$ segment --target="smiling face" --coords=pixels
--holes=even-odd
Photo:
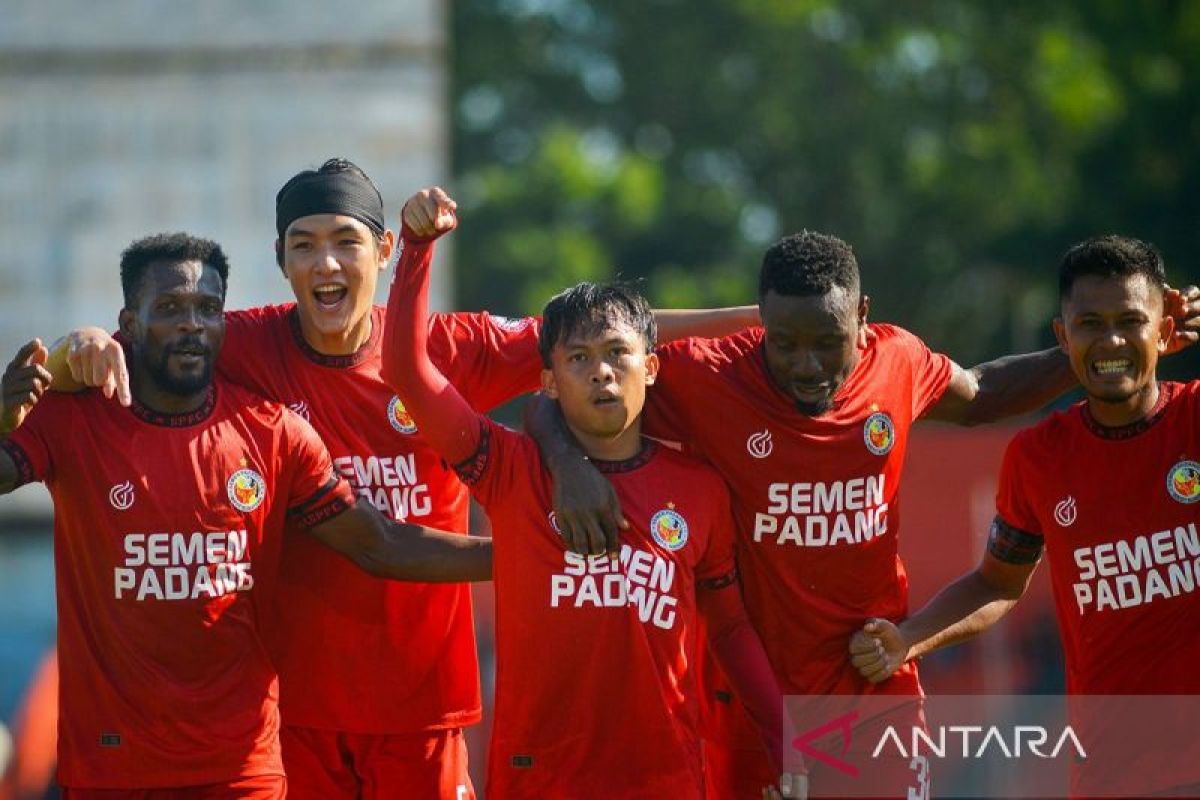
[[[644,407],[647,387],[653,384],[658,370],[658,356],[647,352],[647,344],[642,332],[627,322],[615,323],[581,327],[556,343],[550,352],[551,367],[543,371],[543,387],[549,396],[558,400],[565,420],[589,452],[589,440],[612,441],[631,431],[635,438],[641,431],[635,425]]]
[[[122,333],[131,346],[135,371],[147,376],[160,391],[181,398],[191,397],[205,391],[211,382],[213,366],[224,337],[224,296],[222,279],[216,269],[193,260],[178,262],[153,262],[146,268],[135,307],[122,310],[120,320]]]
[[[320,352],[332,355],[350,354],[366,341],[370,333],[370,316],[379,275],[386,267],[394,246],[394,235],[388,230],[380,240],[364,223],[353,217],[335,214],[317,214],[299,218],[290,224],[281,243],[282,267],[296,297],[302,330],[309,343]]]
[[[1062,317],[1054,322],[1055,333],[1090,401],[1113,407],[1127,406],[1134,417],[1152,390],[1158,357],[1164,351],[1174,329],[1173,320],[1163,312],[1163,288],[1143,274],[1106,277],[1087,275],[1077,278],[1062,303]]]
[[[869,300],[850,289],[836,285],[823,294],[791,296],[768,290],[759,304],[764,331],[763,350],[768,371],[775,385],[792,399],[798,411],[809,416],[821,415],[832,407],[835,394],[858,363],[860,350],[865,344],[865,326]]]

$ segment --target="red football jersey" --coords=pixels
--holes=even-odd
[[[60,678],[59,781],[69,787],[120,788],[199,785],[261,775],[283,775],[278,742],[277,678],[260,639],[255,597],[277,572],[286,516],[342,510],[354,501],[347,483],[335,477],[329,455],[311,427],[289,411],[218,379],[204,407],[189,415],[163,416],[138,405],[126,409],[96,392],[44,395],[22,427],[0,444],[20,467],[22,480],[44,480],[54,500]]]
[[[747,610],[786,694],[879,693],[918,694],[916,667],[909,664],[888,682],[875,687],[861,678],[846,657],[849,637],[871,616],[899,620],[907,613],[907,576],[896,551],[899,528],[898,488],[911,424],[943,394],[951,376],[951,362],[902,329],[887,325],[869,325],[860,361],[837,392],[832,410],[815,418],[797,412],[792,400],[771,382],[762,352],[763,329],[753,328],[725,338],[681,340],[658,349],[663,366],[648,399],[646,433],[676,441],[714,466],[730,487],[737,530],[737,555]]]
[[[997,498],[998,523],[1043,539],[1066,662],[1068,692],[1074,695],[1196,695],[1200,688],[1194,664],[1200,663],[1200,592],[1197,566],[1200,562],[1200,383],[1161,383],[1158,406],[1145,420],[1125,428],[1103,428],[1093,420],[1083,402],[1016,435],[1004,457]],[[1191,723],[1176,737],[1166,728],[1171,716],[1133,702],[1125,708],[1106,700],[1073,702],[1084,745],[1090,748],[1087,771],[1077,773],[1076,792],[1111,794],[1122,785],[1139,792],[1200,781],[1200,742]],[[1147,743],[1146,752],[1138,752],[1137,741]],[[1146,785],[1152,775],[1161,785]]]
[[[1193,563],[1200,554],[1200,383],[1162,383],[1158,407],[1146,420],[1130,428],[1106,429],[1095,423],[1082,402],[1018,434],[1008,446],[1001,472],[997,500],[998,517],[1011,528],[1043,538],[1065,653],[1068,691],[1079,694],[1195,694],[1200,688],[1194,664],[1200,663],[1200,600]]]
[[[400,583],[373,578],[305,536],[291,536],[284,556],[274,625],[267,640],[280,672],[282,713],[287,724],[360,733],[389,733],[463,726],[481,719],[481,701],[469,587],[464,584]],[[362,497],[391,518],[466,533],[469,495],[454,473],[426,443],[394,393],[380,378],[380,344],[386,309],[373,309],[371,338],[355,355],[330,357],[316,352],[303,340],[294,304],[227,313],[226,341],[217,367],[230,379],[287,405],[310,421],[328,447],[338,471]],[[537,350],[538,320],[509,320],[484,314],[441,314],[431,317],[429,346],[433,359],[474,407],[483,411],[539,386],[541,365]]]
[[[565,551],[552,514],[552,482],[531,439],[487,421],[477,455],[459,468],[493,521],[497,625],[497,677],[494,724],[489,757],[487,795],[502,798],[698,798],[704,796],[695,677],[696,580],[731,578],[734,569],[727,490],[717,475],[704,465],[649,441],[640,456],[627,462],[595,462],[613,484],[632,528],[621,533],[620,559],[614,564],[607,556],[583,557]]]

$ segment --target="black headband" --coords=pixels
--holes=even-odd
[[[368,180],[353,172],[345,171],[333,173],[312,172],[299,176],[277,197],[276,210],[276,222],[278,238],[282,241],[289,225],[297,219],[314,214],[338,214],[352,217],[364,223],[379,237],[385,230],[383,206],[380,194]]]

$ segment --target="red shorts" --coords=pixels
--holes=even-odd
[[[63,800],[284,800],[288,793],[288,780],[281,776],[258,776],[228,782],[186,787],[142,789],[93,789],[64,787],[62,791]]]
[[[925,757],[907,758],[895,757],[867,758],[889,725],[905,731],[913,724],[924,725],[923,707],[918,701],[903,705],[884,715],[862,721],[854,727],[845,761],[849,764],[871,763],[869,769],[857,769],[854,775],[830,765],[808,759],[809,795],[812,800],[820,798],[871,798],[875,800],[927,800],[930,796],[930,778],[928,761]],[[780,776],[774,774],[764,748],[752,745],[745,737],[732,736],[731,740],[742,744],[714,743],[706,739],[704,748],[706,789],[706,800],[760,800],[763,787],[774,784]],[[839,752],[835,744],[828,747],[827,752]]]
[[[383,800],[387,798],[419,798],[433,800],[474,800],[475,795],[468,775],[466,743],[461,728],[412,734],[377,735],[344,733],[284,725],[281,731],[282,752],[291,800]]]

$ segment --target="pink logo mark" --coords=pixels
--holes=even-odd
[[[860,769],[843,759],[849,751],[852,735],[852,726],[859,716],[859,711],[852,711],[797,736],[792,742],[792,747],[807,757],[812,758],[852,777],[858,777]],[[841,751],[838,757],[815,747],[812,742],[836,731],[841,733]]]

